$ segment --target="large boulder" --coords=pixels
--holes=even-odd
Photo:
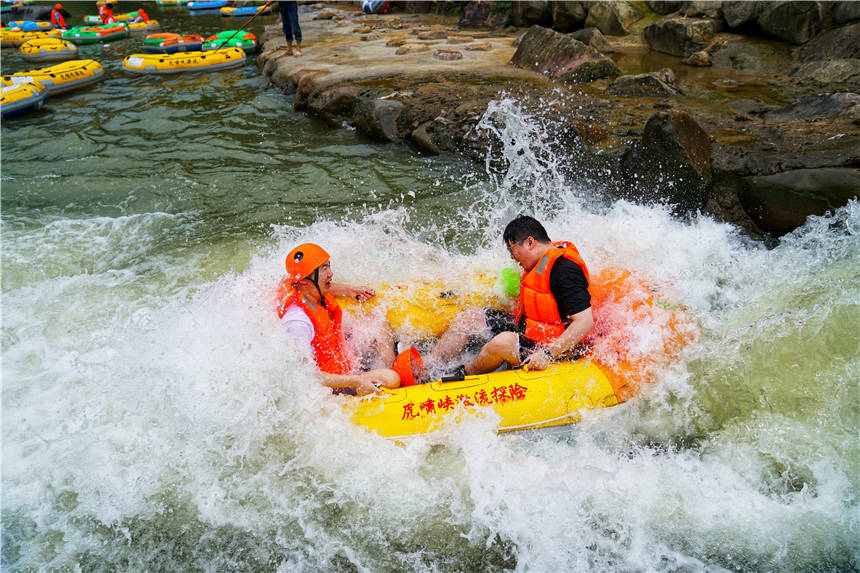
[[[633,75],[625,75],[617,78],[606,88],[609,94],[628,97],[672,97],[682,94],[675,84],[674,72],[669,68],[665,68],[659,71]]]
[[[398,120],[406,105],[399,101],[387,99],[376,99],[364,102],[359,105],[354,118],[356,129],[361,133],[377,140],[388,142],[401,140],[403,136],[398,125]]]
[[[797,50],[797,56],[802,62],[844,59],[860,58],[860,23],[857,23],[823,32]],[[859,6],[860,2],[856,2]]]
[[[851,118],[860,121],[860,94],[854,93],[841,93],[823,94],[804,97],[797,101],[785,106],[768,112],[763,116],[765,121],[769,123],[774,123],[790,121],[836,117]]]
[[[688,17],[697,17],[718,18],[722,17],[722,0],[686,0],[683,4],[680,10],[681,14]]]
[[[764,10],[768,2],[760,0],[735,0],[731,1],[724,1],[721,8],[724,20],[729,28],[737,28],[755,22]]]
[[[791,54],[785,45],[772,42],[751,41],[745,38],[729,43],[712,54],[712,66],[740,70],[750,70],[774,73],[781,73],[788,70],[791,64]]]
[[[658,20],[647,25],[643,31],[644,38],[652,50],[661,52],[680,57],[686,57],[705,48],[717,30],[717,25],[714,20],[669,17]]]
[[[793,230],[803,224],[809,215],[822,215],[828,211],[843,206],[850,200],[860,197],[860,170],[849,168],[821,168],[817,169],[800,169],[764,176],[745,177],[741,179],[738,194],[741,204],[759,228],[776,236],[780,236]]]
[[[5,24],[11,21],[31,20],[36,21],[50,21],[50,15],[52,10],[52,6],[30,4],[28,5],[16,5],[3,12],[2,20]]]
[[[688,113],[676,111],[654,113],[646,124],[642,138],[638,145],[632,148],[622,162],[623,168],[628,176],[631,187],[635,187],[637,196],[649,197],[653,200],[671,204],[676,213],[694,212],[704,206],[707,198],[707,191],[712,181],[711,162],[711,142],[708,135]]]
[[[576,82],[587,82],[603,78],[612,78],[621,75],[619,68],[608,58],[596,50],[568,36],[540,26],[533,26],[522,37],[510,62],[516,66],[545,74],[552,78]]]
[[[860,84],[860,57],[851,59],[842,59],[823,61],[812,61],[801,64],[792,70],[788,75],[792,77],[811,79],[822,84],[842,84],[853,86]]]
[[[464,6],[461,16],[458,22],[458,26],[462,28],[476,28],[485,27],[494,28],[504,26],[507,22],[509,15],[509,11],[505,9],[502,4],[491,1],[471,1]],[[423,2],[432,6],[433,2]]]
[[[820,2],[812,1],[776,1],[767,4],[757,21],[759,29],[766,34],[780,40],[794,44],[803,44],[815,36],[822,29],[823,15],[823,9]]]
[[[578,30],[570,34],[571,37],[595,49],[604,54],[614,53],[615,49],[609,40],[595,27]]]
[[[682,2],[679,0],[647,0],[646,3],[651,10],[659,14],[664,15],[676,12],[681,8]]]
[[[590,5],[585,23],[585,27],[597,27],[604,35],[621,36],[629,34],[629,26],[639,20],[644,16],[641,11],[628,2],[622,1],[599,1]]]
[[[332,126],[339,125],[345,120],[351,120],[354,114],[359,92],[358,86],[340,86],[330,89],[310,93],[307,99],[306,109],[313,114]]]
[[[552,25],[552,12],[549,1],[520,1],[512,3],[512,8],[514,24],[521,27],[536,25],[548,27]]]
[[[561,32],[568,32],[582,28],[587,15],[585,8],[582,2],[578,1],[558,1],[551,3],[552,21],[553,21],[552,28]]]
[[[860,2],[854,1],[844,1],[842,2],[838,2],[833,15],[833,20],[836,25],[840,25],[860,19]]]

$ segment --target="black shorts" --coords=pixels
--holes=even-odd
[[[493,337],[502,332],[515,332],[518,336],[518,353],[521,363],[538,348],[538,343],[524,335],[524,321],[517,323],[512,314],[494,309],[484,309],[485,322]],[[586,341],[582,341],[556,358],[554,361],[575,360],[587,353],[588,349]]]
[[[518,352],[521,362],[525,360],[529,355],[533,353],[537,345],[535,341],[525,337],[524,333],[524,324],[516,322],[514,316],[506,312],[494,309],[484,309],[485,323],[494,337],[503,332],[515,332],[518,336]]]

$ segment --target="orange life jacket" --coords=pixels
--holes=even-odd
[[[105,7],[104,11],[101,14],[103,25],[116,23],[113,12],[110,8]]]
[[[51,13],[51,23],[56,27],[65,27],[66,25],[64,18],[59,10],[55,9]]]
[[[562,256],[576,263],[582,270],[590,285],[590,277],[586,266],[575,246],[569,242],[554,242],[552,246],[530,272],[525,274],[521,280],[520,296],[516,313],[517,322],[525,315],[525,337],[541,343],[550,343],[561,335],[566,327],[559,313],[557,303],[550,290],[550,272],[556,260]]]
[[[324,295],[325,307],[312,301],[298,292],[284,280],[279,287],[278,292],[279,304],[277,310],[278,317],[282,318],[291,305],[296,304],[303,309],[312,322],[314,329],[314,337],[311,342],[314,349],[315,360],[321,371],[333,374],[347,374],[351,371],[352,367],[346,351],[346,346],[342,326],[342,310],[335,298],[328,294]]]

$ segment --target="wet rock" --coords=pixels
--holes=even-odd
[[[458,22],[458,26],[465,28],[476,28],[484,26],[490,13],[491,5],[486,2],[469,1],[464,7],[460,18]]]
[[[552,78],[577,82],[589,82],[597,79],[615,77],[622,75],[619,69],[612,61],[596,50],[566,35],[538,26],[533,26],[523,36],[511,62],[519,67],[547,74]]]
[[[424,122],[410,134],[410,138],[413,144],[422,152],[432,155],[438,155],[442,152],[436,145],[433,140],[433,136],[432,131],[434,124],[433,122]]]
[[[650,9],[659,14],[664,15],[679,11],[683,2],[676,0],[648,0],[646,3]]]
[[[798,58],[803,62],[822,60],[860,58],[860,23],[825,31],[797,50]],[[860,2],[856,2],[859,6]]]
[[[635,188],[641,196],[660,202],[667,202],[673,206],[676,213],[694,212],[705,205],[707,190],[712,182],[711,163],[711,144],[709,136],[688,113],[676,111],[658,112],[651,116],[646,124],[641,141],[628,152],[622,164],[631,181],[631,188]]]
[[[512,3],[513,20],[515,25],[521,27],[536,25],[547,27],[551,26],[553,22],[552,17],[552,11],[550,8],[550,3],[546,1],[519,1]]]
[[[425,32],[421,32],[416,35],[419,40],[435,40],[444,39],[448,37],[448,33],[442,30],[433,30]]]
[[[43,21],[50,21],[50,15],[52,10],[52,6],[36,5],[17,5],[12,7],[7,11],[3,12],[3,22],[24,20]]]
[[[575,39],[595,49],[604,54],[614,53],[615,50],[610,41],[603,36],[599,29],[592,27],[573,32],[570,36]]]
[[[746,98],[737,100],[729,104],[729,108],[740,114],[762,114],[777,108],[774,105],[768,104],[757,98]]]
[[[686,57],[697,51],[704,49],[717,31],[717,27],[714,20],[708,20],[670,17],[655,21],[647,25],[643,31],[643,35],[650,48],[657,51],[680,57]]]
[[[429,46],[425,44],[405,44],[397,48],[395,54],[400,55],[427,51],[431,50]]]
[[[854,1],[846,1],[844,2],[838,2],[833,15],[833,20],[835,24],[840,25],[860,19],[860,2]]]
[[[804,119],[815,119],[831,117],[847,117],[860,120],[860,94],[854,93],[834,93],[809,96],[803,98],[786,106],[770,111],[764,115],[765,121],[773,123],[799,120]]]
[[[576,1],[558,1],[551,3],[552,23],[552,28],[557,31],[564,32],[568,32],[582,27],[587,16],[587,13],[582,2]]]
[[[710,53],[706,50],[702,50],[692,54],[684,60],[684,63],[691,66],[702,67],[708,67],[712,66],[712,57]]]
[[[448,43],[455,44],[468,43],[472,42],[476,39],[470,36],[454,35],[449,35],[447,38]]]
[[[860,84],[860,59],[839,59],[841,60],[823,61],[813,61],[804,63],[792,70],[789,74],[792,77],[804,78],[811,79],[824,84],[831,84],[842,83],[850,85],[856,85]]]
[[[390,40],[386,42],[386,46],[389,47],[399,47],[403,46],[407,44],[407,40],[401,39],[397,39],[393,40]]]
[[[361,27],[354,28],[351,32],[358,34],[368,34],[372,32],[372,28],[369,26],[359,26]]]
[[[755,22],[764,10],[768,2],[757,0],[736,0],[734,1],[724,1],[721,8],[724,20],[730,28],[737,28],[748,23]]]
[[[717,67],[744,70],[766,71],[775,73],[783,71],[790,65],[790,55],[784,46],[761,42],[752,42],[745,40],[738,40],[730,43],[712,55],[712,66]]]
[[[338,10],[331,8],[324,10],[317,14],[311,19],[316,20],[329,20],[333,18],[338,15]]]
[[[402,139],[402,135],[398,127],[398,120],[405,106],[402,102],[396,100],[376,99],[359,104],[354,119],[356,129],[361,133],[378,140],[389,142],[397,141]]]
[[[629,34],[629,26],[639,20],[645,15],[627,1],[599,1],[590,5],[585,23],[585,27],[596,27],[604,34],[614,36],[621,36]]]
[[[722,18],[722,0],[688,0],[682,4],[680,11],[681,14],[687,17],[695,17]]]
[[[486,42],[480,43],[472,43],[465,47],[466,50],[471,51],[488,51],[493,49],[493,44]]]
[[[659,71],[633,75],[620,76],[607,87],[608,94],[629,97],[639,96],[656,97],[672,97],[682,94],[674,85],[674,72],[667,67]]]
[[[355,111],[355,107],[358,100],[359,90],[358,86],[341,86],[311,94],[307,101],[307,110],[325,121],[330,125],[338,125],[344,120],[351,119]]]
[[[459,60],[463,58],[463,56],[461,52],[454,50],[439,49],[434,52],[434,57],[441,60],[446,61],[450,61]]]
[[[757,22],[758,26],[764,33],[777,39],[795,44],[802,44],[808,41],[821,30],[823,18],[823,10],[820,2],[808,1],[778,1],[769,3],[758,18]]]
[[[860,197],[860,170],[847,168],[822,168],[793,170],[766,176],[743,177],[740,181],[738,197],[743,207],[759,228],[777,236],[786,234],[804,223],[808,215],[821,215],[844,205],[853,198]]]

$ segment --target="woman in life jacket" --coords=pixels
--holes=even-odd
[[[334,296],[350,296],[362,301],[376,294],[373,289],[334,284],[329,254],[319,246],[311,243],[304,243],[291,250],[285,261],[287,275],[279,286],[277,296],[277,314],[297,345],[309,349],[322,374],[323,384],[338,392],[362,395],[378,392],[380,387],[393,388],[414,383],[413,366],[420,371],[420,357],[411,349],[394,360],[393,368],[379,368],[360,373],[352,363],[347,350],[343,324],[343,311]],[[388,334],[378,349],[386,363],[393,358],[393,340]]]

